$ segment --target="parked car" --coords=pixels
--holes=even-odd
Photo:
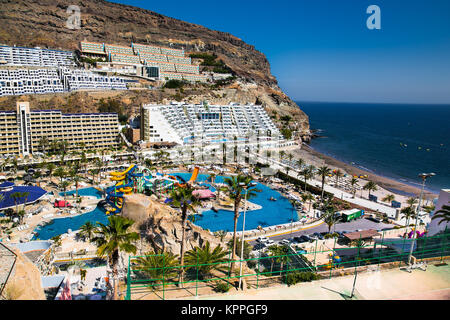
[[[265,242],[269,241],[269,238],[265,237],[258,237],[257,240],[257,242],[263,243],[267,243]]]
[[[313,234],[317,239],[321,240],[325,239],[324,238],[320,233],[316,232]]]
[[[280,244],[285,245],[289,245],[291,241],[288,239],[284,239],[280,241]]]
[[[253,245],[253,250],[261,250],[265,248],[267,246],[263,243],[257,243],[254,247]]]
[[[270,240],[270,239],[266,242],[264,243],[268,246],[270,246],[276,243],[275,242],[274,240]]]

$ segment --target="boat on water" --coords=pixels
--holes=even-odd
[[[277,199],[273,197],[270,197],[269,200],[272,201],[277,201]]]

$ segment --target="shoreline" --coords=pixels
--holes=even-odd
[[[367,175],[371,181],[375,182],[378,186],[395,194],[399,194],[399,192],[407,194],[413,194],[418,198],[422,189],[391,178],[385,177],[357,167],[335,158],[324,154],[312,148],[309,144],[303,143],[299,153],[303,153],[308,155],[318,161],[326,164],[329,166],[338,168],[351,175]],[[439,196],[438,193],[425,189],[424,192],[424,198],[429,199],[433,199]],[[405,195],[403,196],[410,197]]]

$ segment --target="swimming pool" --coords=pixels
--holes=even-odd
[[[96,197],[97,199],[101,199],[103,196],[102,192],[92,187],[88,188],[78,189],[78,194],[81,196],[87,196]],[[71,190],[73,191],[68,191],[66,192],[66,196],[72,195],[76,194],[76,190]],[[60,196],[64,196],[64,192],[60,192],[59,194]]]
[[[90,212],[80,215],[72,217],[62,218],[53,219],[50,223],[44,226],[38,227],[34,230],[39,235],[35,235],[32,240],[48,240],[55,236],[66,233],[70,229],[73,231],[77,230],[88,221],[94,224],[98,221],[104,224],[108,224],[108,217],[105,212],[102,208],[96,207],[96,209]]]
[[[263,207],[262,209],[253,211],[247,211],[246,216],[246,230],[250,230],[255,229],[259,226],[264,227],[282,224],[290,223],[291,219],[298,222],[298,217],[293,207],[287,198],[283,197],[280,193],[262,184],[258,183],[256,187],[262,191],[255,198],[249,200]],[[51,224],[37,228],[33,230],[39,234],[32,239],[48,240],[55,236],[66,233],[69,228],[74,231],[79,229],[83,224],[89,221],[95,224],[97,221],[107,225],[108,218],[103,209],[97,207],[94,211],[77,216],[57,219],[52,220]],[[234,211],[219,210],[216,212],[209,210],[204,212],[196,217],[195,224],[205,229],[208,229],[213,232],[221,230],[232,232],[234,225],[233,219],[234,215]],[[102,196],[101,193],[94,188],[86,188],[84,189],[79,189],[79,194],[87,196],[96,196],[99,200]],[[200,184],[209,186],[212,191],[217,191],[206,181],[209,176],[208,174],[199,174],[197,180]],[[188,181],[193,173],[174,173]],[[242,231],[243,215],[242,212],[238,220],[237,231]],[[223,183],[226,177],[222,176],[216,176],[215,183]],[[270,201],[271,196],[278,201]],[[71,191],[66,194],[74,194],[76,191]]]
[[[259,226],[264,227],[282,224],[290,223],[293,218],[294,222],[299,220],[294,208],[287,198],[283,197],[280,193],[258,182],[256,188],[261,190],[255,198],[248,200],[263,207],[261,210],[247,211],[246,216],[246,224],[245,229],[250,230],[255,229]],[[220,210],[217,212],[210,210],[205,212],[201,215],[197,215],[195,219],[195,224],[213,232],[221,230],[232,232],[234,225],[234,212],[230,211]],[[211,186],[206,181],[209,176],[208,174],[199,174],[197,180],[201,184]],[[243,222],[243,212],[238,218],[237,231],[241,231]],[[176,173],[173,175],[178,175],[187,180],[191,178],[191,173]],[[215,183],[223,183],[226,177],[222,176],[216,176]],[[278,201],[270,201],[271,196]],[[215,188],[211,187],[211,191],[215,191]]]

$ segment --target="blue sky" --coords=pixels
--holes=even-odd
[[[272,73],[277,77],[280,86],[293,100],[306,101],[384,102],[397,103],[450,103],[450,1],[446,0],[369,0],[297,0],[259,1],[251,0],[205,1],[201,0],[181,1],[175,0],[165,1],[115,0],[114,2],[127,4],[151,10],[167,16],[202,25],[211,29],[228,32],[253,45],[267,56],[272,68]],[[369,5],[378,5],[381,10],[381,30],[369,30],[366,26],[367,15],[366,10]]]

